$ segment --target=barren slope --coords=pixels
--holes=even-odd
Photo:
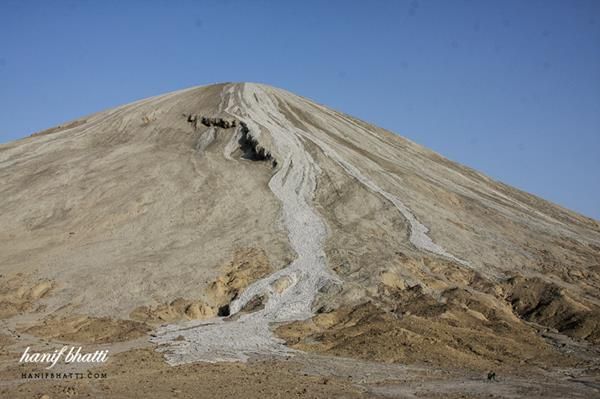
[[[299,350],[387,363],[433,364],[449,369],[531,368],[574,367],[590,370],[597,366],[600,323],[600,223],[488,178],[401,137],[277,88],[262,85],[242,83],[213,85],[174,92],[106,111],[0,146],[0,293],[6,335],[25,334],[8,346],[14,351],[39,337],[55,340],[103,343],[127,341],[150,333],[171,364],[291,355]]]

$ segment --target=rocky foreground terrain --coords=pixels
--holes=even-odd
[[[0,146],[0,396],[14,398],[103,397],[111,398],[336,397],[600,398],[600,223],[484,176],[399,136],[280,89],[258,84],[240,83],[198,87],[154,97],[76,120]],[[44,364],[18,364],[25,347],[48,352],[67,344],[110,351],[109,360],[101,365],[58,364],[55,371],[106,375],[97,379],[26,379],[23,374],[44,370]]]

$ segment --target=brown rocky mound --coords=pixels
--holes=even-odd
[[[575,360],[557,351],[531,328],[512,314],[509,307],[499,307],[485,295],[460,288],[447,289],[438,300],[423,292],[420,285],[403,290],[386,288],[388,295],[382,296],[381,300],[364,303],[356,307],[343,306],[331,312],[318,314],[310,320],[296,322],[279,327],[275,332],[291,346],[302,350],[390,363],[431,364],[441,367],[480,370],[495,368],[509,368],[515,365],[523,367],[550,364],[566,366],[576,364]]]
[[[574,299],[567,290],[562,288],[555,284],[546,282],[538,278],[527,278],[520,276],[516,276],[507,280],[502,286],[506,298],[511,304],[516,314],[525,320],[549,327],[570,336],[586,340],[595,344],[600,343],[600,309],[595,304]]]
[[[269,260],[264,250],[255,248],[243,248],[236,250],[231,261],[223,267],[222,274],[210,284],[203,299],[189,299],[179,298],[167,304],[162,304],[154,307],[144,306],[136,308],[130,315],[132,319],[152,324],[157,324],[181,320],[204,319],[214,317],[218,315],[227,316],[229,303],[238,296],[240,292],[252,282],[269,274],[272,270]]]
[[[44,279],[33,281],[21,273],[17,273],[16,275],[9,277],[0,274],[0,319],[5,319],[26,311],[31,311],[35,302],[47,295],[51,291],[54,286],[53,282]]]

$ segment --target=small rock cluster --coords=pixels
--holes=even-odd
[[[198,121],[205,126],[210,127],[212,126],[226,129],[233,128],[237,126],[236,120],[228,120],[221,118],[211,118],[203,116],[195,115],[191,114],[187,116],[187,121],[191,124],[196,128],[198,127]]]
[[[220,127],[226,129],[236,127],[236,121],[234,120],[229,121],[222,118],[210,118],[202,117],[200,122],[206,126],[215,126]]]

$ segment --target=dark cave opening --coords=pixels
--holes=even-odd
[[[220,317],[225,317],[230,315],[230,308],[229,304],[227,304],[220,307],[219,307],[217,316],[218,315]]]

